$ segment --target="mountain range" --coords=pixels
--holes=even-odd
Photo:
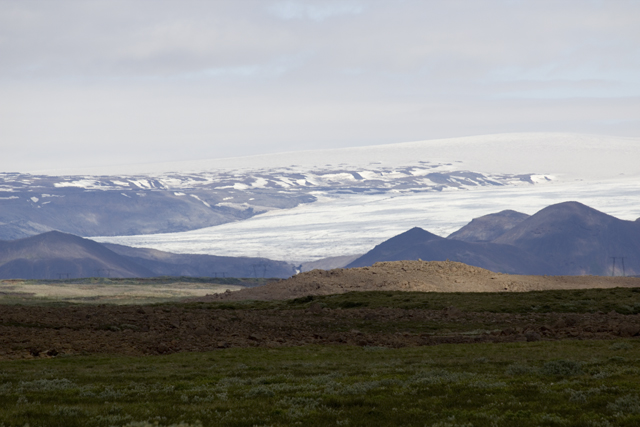
[[[633,178],[638,172],[633,160],[640,156],[639,139],[570,134],[531,133],[527,134],[500,134],[338,149],[283,153],[227,159],[216,159],[90,171],[0,172],[0,239],[15,239],[55,230],[86,237],[153,235],[184,232],[227,224],[238,224],[267,212],[281,212],[329,198],[351,198],[355,206],[360,203],[358,196],[408,196],[427,193],[443,194],[453,190],[504,189],[523,187],[544,187],[557,182],[573,183],[579,180]],[[207,253],[218,255],[231,255],[217,247]]]
[[[290,263],[262,258],[233,257],[193,254],[177,254],[146,248],[138,248],[115,244],[103,243],[56,231],[11,241],[0,241],[0,278],[51,279],[90,277],[215,276],[238,277],[289,277],[298,270],[305,271],[315,268],[326,269],[344,266],[348,268],[370,266],[377,262],[407,260],[442,261],[446,260],[457,261],[497,272],[532,275],[640,275],[640,220],[628,221],[619,219],[577,202],[564,202],[549,206],[530,216],[509,210],[479,217],[445,238],[416,227],[384,241],[362,256],[333,257],[295,267]]]
[[[415,228],[385,241],[346,267],[364,267],[380,261],[411,260],[440,261],[446,260],[457,261],[499,272],[517,274],[562,275],[640,275],[640,220],[632,221],[621,220],[577,202],[565,202],[549,206],[530,216],[511,211],[504,211],[475,219],[447,238],[440,237],[419,228]]]

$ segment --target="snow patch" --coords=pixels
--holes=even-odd
[[[265,188],[268,183],[268,180],[264,179],[266,178],[258,177],[251,185],[251,187],[258,188]]]
[[[196,195],[192,195],[194,194],[190,195],[192,197],[203,203],[205,206],[210,207],[211,207],[211,205],[205,201],[201,199]]]

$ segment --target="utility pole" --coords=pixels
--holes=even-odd
[[[622,268],[622,277],[626,277],[626,274],[624,262],[625,257],[619,256],[621,257],[610,257],[612,260],[612,271],[611,276],[615,276],[615,271],[616,259],[620,259],[620,261]]]
[[[615,267],[616,257],[611,257],[612,259],[612,269],[611,276],[613,277],[615,274]]]

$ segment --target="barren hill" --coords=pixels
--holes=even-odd
[[[48,279],[104,276],[117,277],[149,277],[154,275],[152,271],[120,255],[115,253],[96,242],[76,236],[56,231],[52,231],[39,235],[12,241],[0,241],[0,278],[40,279],[44,278]]]
[[[499,272],[514,274],[555,274],[559,273],[550,264],[520,248],[509,245],[484,242],[472,242],[443,238],[417,227],[390,239],[378,245],[373,249],[348,265],[349,268],[370,266],[377,262],[412,260],[418,260],[439,261],[452,260]]]
[[[577,202],[563,202],[546,207],[509,230],[492,242],[495,243],[513,245],[545,261],[562,274],[583,275],[581,274],[612,275],[612,257],[617,257],[617,267],[621,268],[621,258],[624,257],[625,275],[640,275],[640,224],[635,221],[627,221],[616,218]],[[623,274],[620,268],[614,272],[617,276]]]
[[[343,269],[336,269],[328,271],[318,270],[299,274],[289,279],[270,283],[261,287],[207,296],[203,300],[280,300],[296,298],[312,295],[325,295],[359,291],[408,291],[431,292],[520,292],[538,290],[628,287],[640,287],[640,278],[584,276],[527,276],[502,274],[452,261],[398,261],[396,262],[379,262],[370,267]]]

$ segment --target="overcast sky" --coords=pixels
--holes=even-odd
[[[355,146],[503,132],[554,131],[640,136],[640,0],[576,0],[360,1],[232,0],[228,1],[90,0],[0,0],[0,172],[211,158],[293,150]]]

